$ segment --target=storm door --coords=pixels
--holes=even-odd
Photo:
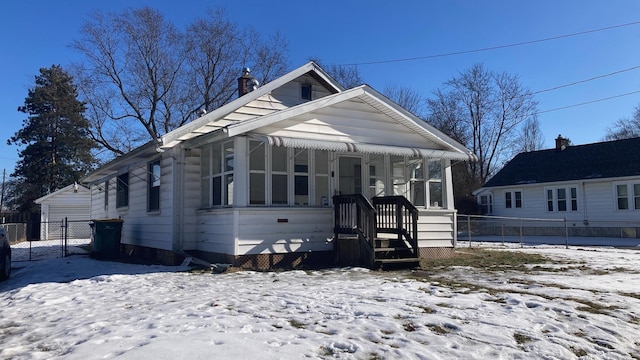
[[[362,158],[353,156],[338,156],[338,175],[337,177],[338,181],[336,185],[336,194],[340,195],[363,194],[363,177]]]

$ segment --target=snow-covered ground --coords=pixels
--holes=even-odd
[[[345,268],[316,271],[257,272],[242,271],[219,274],[208,272],[186,272],[184,267],[147,266],[94,260],[84,256],[15,263],[12,278],[0,284],[0,359],[325,359],[573,359],[639,359],[640,352],[640,251],[608,248],[538,246],[523,249],[515,248],[505,250],[538,253],[570,262],[532,266],[526,271],[457,268],[426,273],[406,271],[383,272],[354,268]]]

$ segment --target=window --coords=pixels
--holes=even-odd
[[[547,212],[557,212],[578,211],[578,186],[569,186],[565,187],[545,188],[547,207]]]
[[[271,166],[272,171],[271,180],[272,204],[277,205],[288,205],[288,150],[286,147],[274,146],[270,149],[272,153]]]
[[[250,189],[249,194],[249,205],[266,205],[266,144],[258,141],[249,141],[249,185]]]
[[[390,166],[391,178],[393,190],[393,195],[400,195],[404,196],[405,194],[406,181],[405,180],[405,166],[404,157],[392,155],[390,158]]]
[[[384,180],[385,176],[384,167],[384,155],[373,155],[372,153],[369,163],[369,194],[370,198],[378,196],[385,196],[385,187]]]
[[[309,150],[305,149],[294,149],[294,160],[293,158],[294,166],[294,205],[305,206],[309,206]]]
[[[148,186],[147,191],[147,202],[148,200],[147,208],[149,212],[154,211],[158,211],[160,208],[160,185],[161,173],[160,160],[158,160],[148,164],[148,178],[147,182]]]
[[[421,158],[409,158],[408,162],[410,194],[409,199],[415,206],[424,206],[426,198],[423,159]]]
[[[206,146],[201,149],[201,206],[204,208],[233,205],[233,192],[234,148],[233,141],[229,141],[224,143],[216,143]]]
[[[118,208],[127,207],[129,203],[129,172],[117,176],[116,195],[116,207]]]
[[[564,212],[562,211],[567,211],[567,204],[566,189],[562,188],[560,188],[556,190],[557,198],[557,211]]]
[[[615,194],[617,202],[617,210],[640,210],[640,183],[626,182],[628,183],[621,183],[615,184]]]
[[[301,84],[300,91],[300,95],[302,100],[306,100],[308,101],[312,100],[312,86],[309,84]]]
[[[107,210],[108,210],[109,202],[109,180],[106,180],[104,184],[104,209]]]
[[[329,206],[329,152],[326,150],[314,150],[315,164],[315,206]]]
[[[627,187],[626,183],[625,185],[618,185],[616,186],[617,192],[617,206],[618,210],[627,210],[628,208]]]
[[[429,207],[443,207],[443,199],[442,172],[442,165],[441,160],[427,160],[428,172],[428,187]]]
[[[505,208],[522,208],[523,206],[522,191],[509,191],[505,192]]]
[[[492,214],[493,211],[492,206],[492,196],[490,195],[481,195],[480,198],[480,210],[482,214]]]

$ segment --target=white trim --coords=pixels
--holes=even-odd
[[[470,155],[458,152],[442,150],[413,148],[385,145],[349,142],[328,141],[312,139],[296,138],[249,133],[249,137],[254,140],[263,141],[272,146],[278,146],[293,147],[351,153],[388,154],[392,155],[438,159],[459,160],[471,160]]]

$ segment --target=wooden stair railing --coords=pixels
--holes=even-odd
[[[419,261],[419,252],[417,238],[417,228],[418,210],[410,201],[403,196],[373,197],[373,205],[363,196],[359,194],[352,195],[337,195],[333,197],[334,209],[334,239],[338,239],[342,233],[358,238],[359,244],[358,262],[362,265],[370,266],[394,263],[414,263]],[[395,239],[377,237],[379,233],[397,234]]]

